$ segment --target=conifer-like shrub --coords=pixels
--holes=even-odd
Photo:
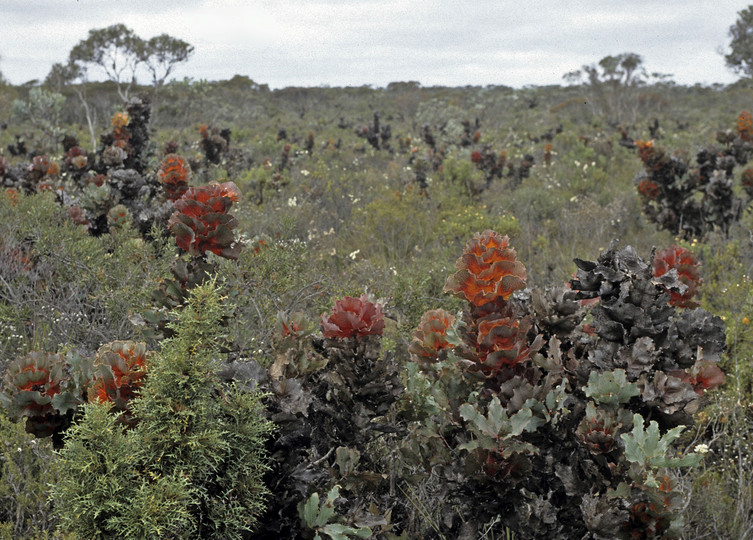
[[[112,401],[88,403],[80,421],[71,428],[58,461],[60,480],[54,487],[52,497],[60,518],[60,529],[81,538],[240,538],[254,528],[264,507],[267,491],[261,479],[267,467],[264,445],[272,427],[261,415],[260,394],[220,384],[217,375],[221,321],[231,307],[227,305],[213,280],[193,288],[187,305],[177,315],[173,337],[164,341],[160,352],[151,363],[146,382],[138,396],[130,401],[131,412],[138,422],[132,429],[125,429],[119,421],[122,413],[114,413]]]

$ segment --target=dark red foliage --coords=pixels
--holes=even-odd
[[[696,293],[701,282],[699,266],[696,256],[693,252],[685,248],[677,246],[673,246],[655,253],[653,265],[653,277],[659,277],[673,270],[677,272],[679,280],[688,288],[682,293],[671,290],[666,291],[670,294],[670,305],[677,307],[697,307],[697,303],[691,300]]]
[[[370,301],[366,295],[362,295],[360,298],[346,297],[336,302],[330,315],[322,314],[321,319],[322,335],[326,338],[353,338],[371,335],[381,335],[384,328],[384,316],[381,305]]]
[[[638,183],[637,188],[640,194],[647,199],[653,200],[657,198],[660,193],[660,189],[658,184],[646,178],[644,178]]]
[[[724,383],[726,378],[722,370],[714,363],[706,362],[698,366],[694,366],[689,372],[685,370],[676,370],[668,372],[668,375],[674,376],[691,385],[694,391],[699,395],[703,395],[706,390],[712,389]]]
[[[455,322],[455,317],[448,312],[442,309],[437,309],[425,312],[421,319],[418,327],[413,336],[413,340],[409,348],[409,352],[413,355],[418,358],[419,362],[427,360],[436,359],[439,352],[452,346],[447,339],[447,333],[450,328]]]
[[[227,213],[233,202],[239,200],[240,192],[233,182],[222,183],[189,188],[179,200],[174,203],[175,210],[168,222],[168,228],[174,233],[177,246],[194,256],[201,256],[209,250],[217,255],[231,259],[237,259],[241,246],[235,241],[233,230],[237,224],[235,217]]]
[[[80,225],[88,225],[89,223],[84,211],[78,206],[70,206],[68,209],[68,215],[75,224]]]
[[[751,141],[753,138],[753,118],[751,117],[751,113],[747,111],[743,111],[738,115],[737,122],[737,130],[741,138],[745,141]]]

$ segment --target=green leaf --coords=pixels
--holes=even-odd
[[[695,466],[701,461],[702,456],[695,454],[690,454],[677,458],[670,458],[666,456],[672,444],[680,435],[685,426],[678,426],[668,431],[665,435],[661,436],[658,424],[654,421],[650,422],[648,428],[644,430],[644,419],[636,413],[633,417],[633,431],[620,435],[625,445],[625,457],[629,462],[638,464],[644,467],[678,467]]]
[[[628,484],[624,482],[620,482],[616,489],[609,488],[607,491],[607,498],[626,498],[630,497],[630,488]]]
[[[612,371],[599,373],[594,371],[590,373],[588,383],[585,389],[586,396],[591,398],[600,403],[607,406],[616,407],[628,401],[633,397],[639,395],[640,392],[636,384],[627,381],[625,369],[616,369]]]
[[[524,408],[513,415],[510,419],[510,435],[517,436],[527,429],[531,423],[532,417],[532,412],[530,408]]]
[[[328,524],[320,530],[327,534],[334,540],[347,540],[349,536],[356,536],[360,538],[369,538],[372,534],[370,527],[362,527],[357,529],[352,527],[340,524]]]
[[[299,507],[299,512],[306,526],[311,527],[315,527],[316,525],[319,507],[319,495],[315,492],[310,496],[302,507]]]
[[[500,402],[497,396],[494,396],[491,401],[488,408],[488,425],[495,435],[501,431],[503,427],[509,426],[509,420],[505,411],[502,407]]]
[[[321,506],[316,522],[316,526],[319,527],[326,525],[335,514],[335,501],[339,496],[339,486],[336,485],[328,492],[327,497]]]
[[[80,404],[80,400],[75,397],[72,392],[67,391],[59,393],[52,397],[51,403],[54,409],[64,414],[69,410],[73,410]]]

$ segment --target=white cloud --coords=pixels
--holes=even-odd
[[[64,61],[72,47],[92,29],[122,22],[146,39],[165,32],[195,45],[194,57],[174,73],[176,77],[219,79],[242,73],[274,87],[290,85],[383,85],[395,80],[418,80],[426,84],[464,85],[469,84],[559,84],[564,73],[598,61],[603,56],[625,52],[640,53],[648,70],[675,74],[675,80],[683,84],[735,81],[716,49],[728,43],[727,30],[747,3],[733,0],[666,0],[660,4],[651,0],[624,2],[597,0],[538,0],[530,3],[495,0],[464,2],[445,0],[177,0],[131,0],[124,2],[97,0],[3,0],[3,31],[0,35],[0,71],[15,84],[45,76],[53,63]]]

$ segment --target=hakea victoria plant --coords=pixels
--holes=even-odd
[[[237,259],[241,248],[240,244],[236,242],[233,230],[237,225],[237,219],[228,212],[232,204],[240,199],[240,192],[233,182],[188,188],[181,198],[175,202],[175,209],[168,222],[168,228],[173,232],[177,246],[192,256],[201,256],[208,251],[229,259]]]
[[[138,395],[146,379],[150,354],[146,350],[146,344],[128,341],[117,341],[101,346],[97,352],[94,362],[93,379],[88,389],[89,401],[104,402],[111,402],[113,412],[125,412],[120,418],[125,422],[131,419],[129,408],[129,402]]]
[[[703,393],[722,383],[725,377],[717,365],[725,345],[723,321],[690,304],[690,289],[701,283],[693,257],[674,247],[645,262],[630,248],[611,247],[594,262],[576,259],[578,271],[569,288],[525,290],[525,271],[506,237],[488,230],[471,238],[457,264],[458,271],[448,278],[445,290],[468,301],[466,309],[454,321],[450,314],[426,313],[409,349],[416,367],[408,367],[410,404],[403,409],[423,426],[400,444],[406,464],[422,468],[442,483],[437,519],[446,527],[442,534],[476,538],[491,521],[516,531],[516,538],[679,538],[677,515],[683,502],[669,469],[697,464],[700,455],[678,455],[672,444],[703,404]],[[673,301],[673,292],[683,296],[682,301]]]
[[[698,237],[713,229],[718,229],[726,233],[731,225],[740,219],[745,202],[734,193],[733,171],[736,166],[743,166],[749,161],[753,144],[750,135],[750,113],[744,112],[738,117],[736,129],[717,133],[717,140],[723,148],[709,147],[703,148],[697,153],[695,166],[678,155],[671,155],[652,141],[634,141],[639,155],[646,171],[636,177],[635,183],[643,205],[644,213],[660,227],[678,235]],[[749,198],[753,191],[748,184],[749,179],[744,171],[741,176],[742,184]]]
[[[176,154],[168,154],[163,159],[160,165],[159,171],[159,177],[165,191],[167,198],[172,201],[177,201],[186,193],[191,175],[191,170],[187,160]]]
[[[216,271],[216,262],[207,259],[206,253],[211,252],[218,256],[234,260],[238,258],[243,244],[236,241],[234,231],[237,224],[236,218],[228,212],[233,202],[238,201],[241,194],[233,182],[186,188],[186,192],[174,204],[174,210],[168,221],[168,227],[174,235],[176,244],[183,254],[175,260],[170,269],[172,277],[164,280],[152,295],[154,306],[133,319],[142,328],[142,334],[146,339],[172,335],[171,323],[172,317],[168,312],[184,305],[192,289],[201,284]]]
[[[86,389],[91,378],[91,366],[88,360],[72,352],[65,355],[54,353],[35,351],[17,359],[9,365],[3,378],[0,393],[0,402],[8,411],[11,417],[18,419],[26,418],[26,431],[38,437],[52,436],[55,447],[61,446],[63,433],[70,425],[77,407],[86,401]]]
[[[383,527],[388,531],[394,499],[387,497],[389,482],[380,458],[370,452],[371,447],[400,429],[390,417],[403,390],[393,353],[382,353],[381,342],[385,318],[382,304],[369,296],[338,299],[330,312],[322,315],[319,320],[320,332],[315,333],[312,324],[300,313],[279,313],[276,325],[275,356],[262,387],[269,392],[267,407],[279,431],[272,449],[272,470],[266,479],[272,493],[259,537],[295,537],[300,531],[313,525],[306,516],[312,512],[297,512],[338,486],[341,491],[336,511],[312,520],[324,531],[368,530],[375,533]]]

